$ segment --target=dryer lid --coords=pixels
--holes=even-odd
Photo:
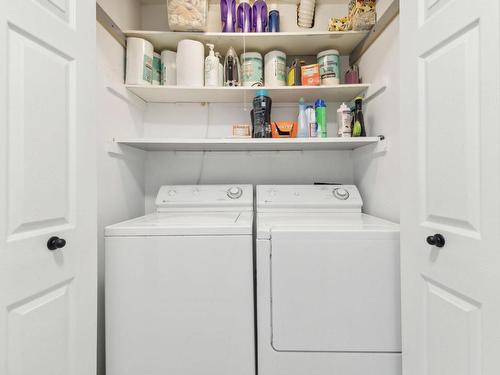
[[[262,185],[257,187],[257,209],[259,213],[264,212],[274,212],[278,211],[291,212],[361,212],[362,204],[362,200],[358,190],[355,185]]]

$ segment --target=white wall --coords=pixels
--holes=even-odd
[[[362,77],[365,82],[371,82],[376,88],[387,83],[386,89],[365,105],[365,119],[368,135],[385,135],[388,143],[388,152],[374,155],[372,146],[359,149],[354,152],[354,181],[358,186],[364,199],[364,209],[366,213],[382,217],[395,222],[399,222],[400,196],[400,167],[399,130],[400,126],[399,109],[399,73],[399,17],[397,17],[367,51],[362,57],[359,63]]]
[[[229,183],[272,184],[291,184],[321,182],[353,183],[353,179],[351,151],[267,152],[148,152],[146,164],[146,212],[154,211],[154,199],[160,186],[166,184],[206,184]],[[209,138],[228,137],[231,133],[231,124],[251,123],[249,112],[243,108],[243,104],[149,104],[144,117],[145,137],[205,137]],[[297,116],[298,104],[273,105],[272,116],[275,121],[293,119]],[[335,113],[338,103],[330,105],[328,109],[329,131],[336,132]]]
[[[112,155],[107,152],[109,143],[115,136],[143,136],[143,110],[141,101],[135,101],[125,90],[123,86],[124,68],[124,49],[101,25],[97,25],[97,89],[96,96],[97,100],[98,197],[98,250],[99,254],[98,265],[99,272],[98,335],[98,374],[105,375],[104,324],[104,226],[141,215],[144,211],[144,157],[139,153],[132,154],[126,159]],[[140,23],[140,4],[135,0],[103,0],[99,2],[112,18],[121,27],[137,27]]]

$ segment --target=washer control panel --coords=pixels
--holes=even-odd
[[[362,200],[357,187],[353,185],[262,185],[257,187],[257,206],[258,210],[273,209],[280,209],[292,211],[299,210],[341,212],[361,212]]]
[[[167,185],[161,187],[159,191],[155,202],[158,211],[167,211],[177,209],[205,209],[223,207],[228,207],[253,208],[253,185]]]

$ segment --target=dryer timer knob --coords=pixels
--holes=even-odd
[[[349,193],[346,189],[340,188],[338,188],[333,191],[333,196],[334,194],[335,198],[342,200],[347,200],[349,197]]]
[[[239,187],[232,187],[227,190],[227,196],[231,199],[237,199],[241,197],[243,193],[243,190]]]

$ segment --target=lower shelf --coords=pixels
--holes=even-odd
[[[124,145],[147,151],[291,151],[314,150],[352,150],[364,146],[377,143],[380,139],[379,137],[363,137],[361,138],[326,138],[260,139],[250,139],[252,138],[239,139],[225,138],[221,139],[199,138],[201,139],[187,138],[149,138],[127,139],[115,139],[114,142],[120,145]]]

